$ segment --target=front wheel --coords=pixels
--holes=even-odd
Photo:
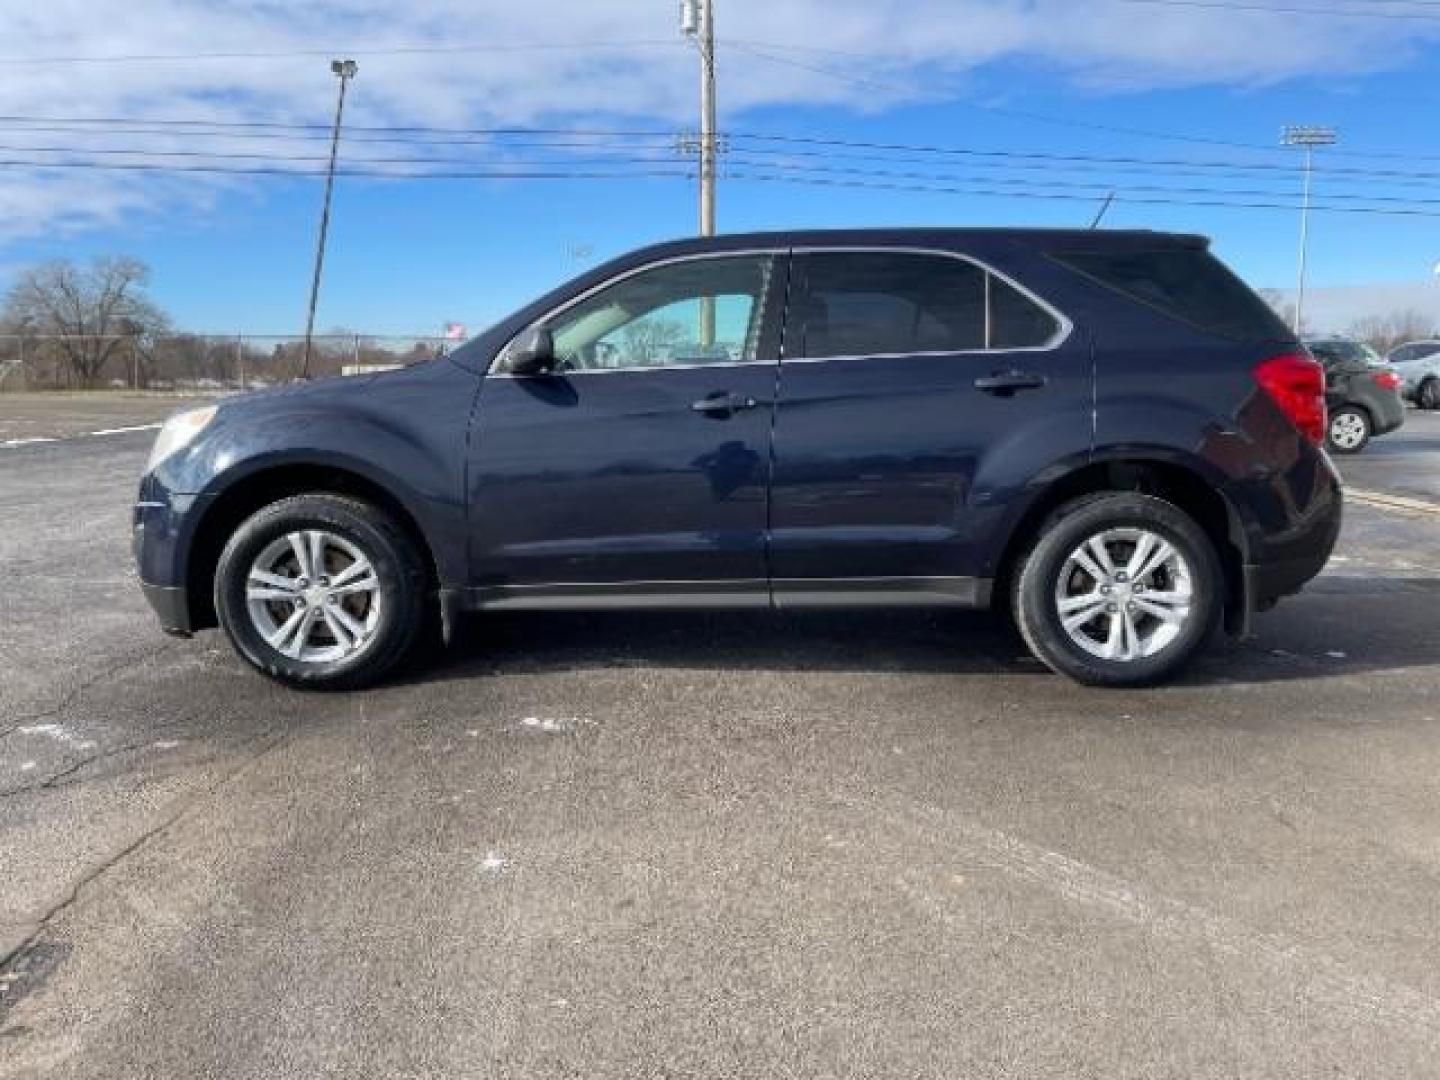
[[[423,619],[425,573],[421,559],[408,535],[381,509],[356,499],[323,492],[285,498],[258,511],[237,529],[220,556],[215,581],[215,606],[222,626],[241,657],[266,674],[289,685],[321,689],[352,689],[377,681],[406,655],[415,641]]]
[[[1351,406],[1341,406],[1330,415],[1328,431],[1328,443],[1331,450],[1338,454],[1356,454],[1363,450],[1371,439],[1372,425],[1368,414],[1362,409]]]
[[[1205,645],[1215,631],[1223,611],[1223,577],[1213,545],[1193,519],[1168,501],[1135,493],[1112,493],[1081,499],[1062,508],[1048,522],[1014,579],[1013,607],[1019,629],[1034,654],[1051,669],[1088,685],[1117,687],[1151,685],[1172,677]]]

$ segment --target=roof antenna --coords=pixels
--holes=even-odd
[[[1090,226],[1092,230],[1097,229],[1100,225],[1102,220],[1112,204],[1116,194],[1113,189],[1108,194]]]

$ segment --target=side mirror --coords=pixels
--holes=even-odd
[[[521,334],[510,348],[506,367],[513,375],[541,375],[552,371],[556,361],[553,337],[550,330],[540,325],[528,329]]]

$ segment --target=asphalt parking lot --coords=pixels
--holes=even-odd
[[[1185,1077],[1416,1077],[1436,1074],[1440,1027],[1440,415],[1423,415],[1344,468],[1359,490],[1434,499],[1436,509],[1353,500],[1336,561],[1310,591],[1260,619],[1254,640],[1219,644],[1180,686],[1129,693],[1084,690],[1047,673],[987,618],[929,614],[504,616],[471,624],[462,645],[379,690],[343,696],[289,693],[247,672],[214,631],[183,642],[160,635],[136,588],[128,553],[129,505],[153,432],[86,433],[154,423],[171,405],[142,402],[21,430],[0,396],[0,578],[0,1077]]]

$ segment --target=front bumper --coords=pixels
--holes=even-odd
[[[196,630],[194,609],[188,589],[187,569],[190,544],[195,524],[202,513],[206,498],[170,492],[151,473],[142,480],[139,496],[133,511],[131,544],[142,591],[166,633],[187,635]]]
[[[174,636],[189,637],[192,631],[187,592],[183,587],[154,585],[141,581],[141,588],[145,598],[157,616],[163,631]]]

